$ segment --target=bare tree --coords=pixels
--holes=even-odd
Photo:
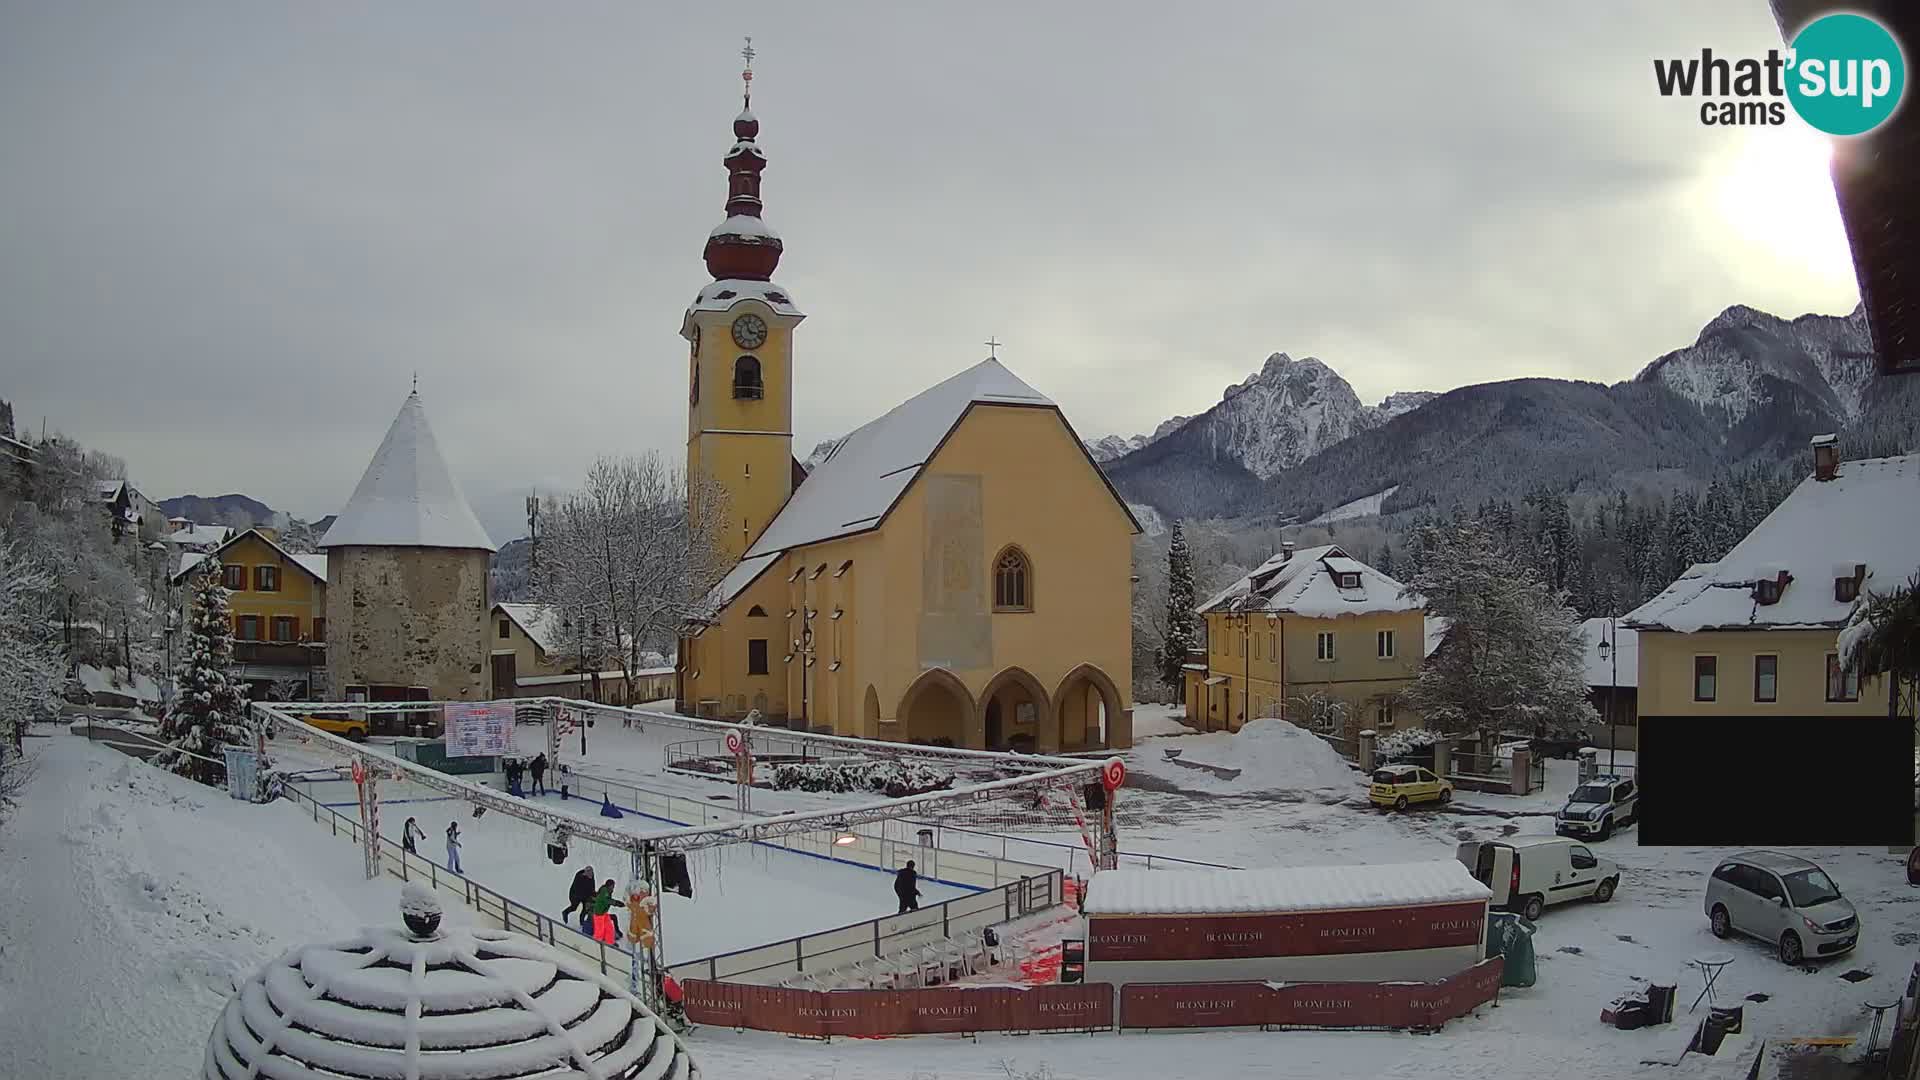
[[[616,653],[630,701],[642,650],[674,640],[686,622],[711,617],[711,591],[730,567],[718,531],[728,514],[725,491],[705,477],[690,479],[655,452],[637,457],[603,457],[592,465],[581,489],[551,501],[538,511],[543,552],[531,586],[535,601],[553,606],[565,621],[571,644],[582,654]]]

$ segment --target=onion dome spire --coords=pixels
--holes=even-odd
[[[726,219],[710,233],[704,255],[708,270],[715,279],[769,280],[777,267],[782,250],[781,239],[761,218],[760,181],[767,160],[754,141],[760,128],[751,108],[752,60],[756,54],[749,36],[741,53],[746,63],[743,73],[743,108],[732,124],[736,142],[723,160],[729,174],[729,192],[725,207]]]

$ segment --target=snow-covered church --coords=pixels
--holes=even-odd
[[[1054,402],[991,357],[959,372],[841,439],[809,475],[792,455],[793,338],[805,316],[790,292],[773,281],[784,247],[762,216],[759,125],[747,95],[724,160],[730,181],[724,219],[706,241],[705,264],[712,278],[687,309],[680,329],[689,346],[688,470],[693,514],[726,515],[717,535],[733,567],[715,591],[716,614],[684,633],[677,662],[676,699],[682,713],[735,719],[753,710],[794,727],[877,739],[979,748],[1028,748],[1039,751],[1128,746],[1131,741],[1131,540],[1140,527]],[[702,491],[725,508],[697,506]]]

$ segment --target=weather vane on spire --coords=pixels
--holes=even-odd
[[[750,106],[751,82],[753,78],[752,61],[757,54],[751,43],[752,39],[749,34],[745,39],[745,44],[741,52],[745,65],[742,73],[743,85],[743,104]]]
[[[418,380],[417,370],[412,373],[412,388],[414,392],[417,392]]]

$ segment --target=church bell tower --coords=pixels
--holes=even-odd
[[[744,50],[743,108],[732,124],[735,141],[724,160],[730,181],[724,221],[711,231],[703,256],[713,281],[702,289],[684,316],[681,334],[689,343],[689,415],[687,468],[691,514],[724,514],[714,529],[729,557],[739,559],[761,535],[792,493],[792,332],[805,316],[772,278],[783,252],[780,238],[762,219],[761,176],[767,161],[755,142],[760,127],[750,107],[753,49],[750,37]],[[725,508],[701,505],[703,492],[723,496]]]

